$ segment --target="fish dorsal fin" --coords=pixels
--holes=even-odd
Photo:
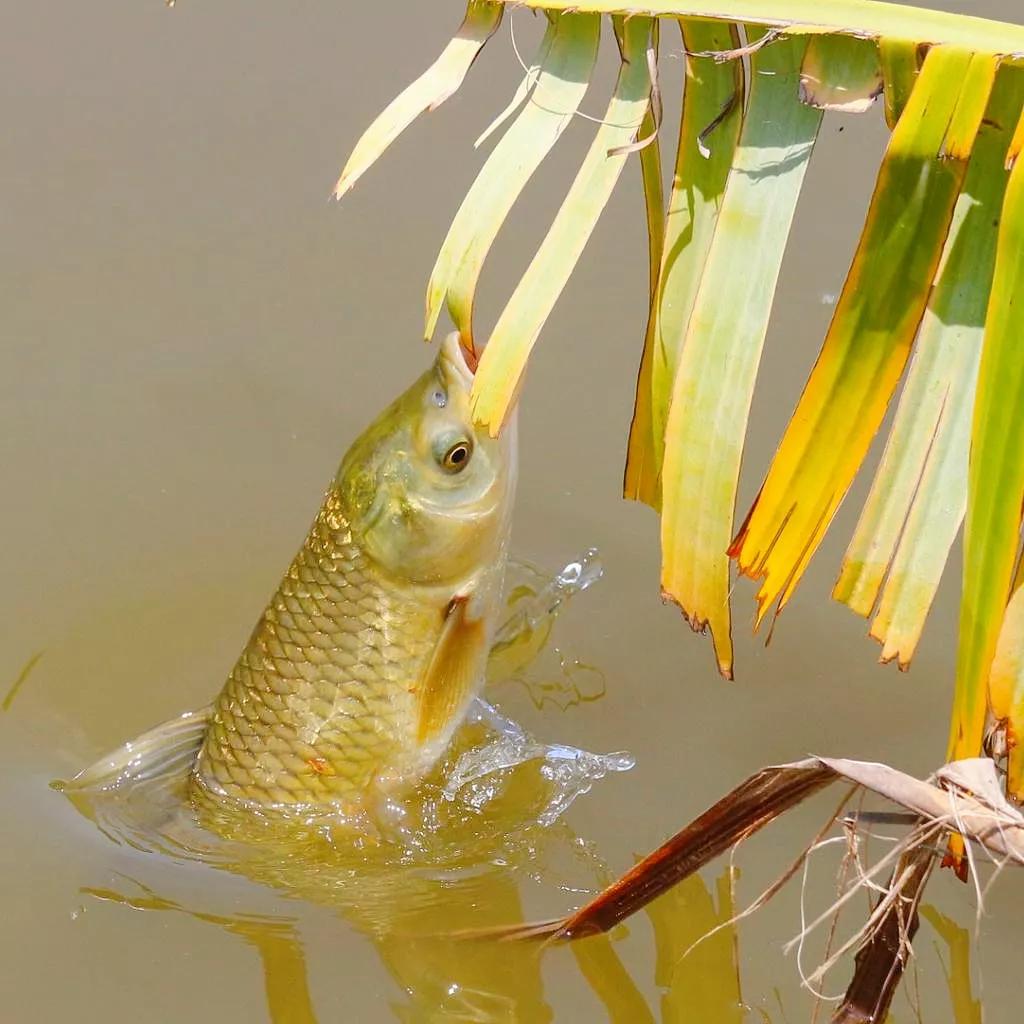
[[[454,715],[464,707],[468,696],[474,690],[483,670],[482,654],[486,640],[484,620],[471,618],[469,613],[470,595],[460,595],[452,599],[445,612],[445,620],[436,645],[417,688],[419,701],[418,742],[426,742],[440,735],[450,723]]]

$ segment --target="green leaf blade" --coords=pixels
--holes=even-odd
[[[640,156],[648,236],[649,276],[648,323],[637,381],[633,414],[630,425],[623,485],[623,497],[653,505],[657,494],[659,467],[653,460],[652,377],[653,350],[649,340],[656,311],[662,253],[664,249],[665,211],[659,129],[655,121],[653,99],[641,126],[641,139],[652,139],[641,151]]]
[[[977,755],[982,741],[988,697],[988,678],[998,639],[999,627],[1009,595],[1019,541],[1024,485],[1024,348],[1020,342],[1024,326],[1020,296],[1024,295],[1024,162],[1017,161],[1009,177],[1000,223],[996,263],[974,406],[964,547],[964,564],[956,690],[949,746],[950,759]],[[992,693],[992,704],[1005,706],[1009,701],[1002,693]]]
[[[650,459],[654,473],[660,476],[672,388],[681,348],[712,239],[743,118],[744,66],[740,59],[721,64],[701,53],[735,49],[740,44],[736,27],[686,19],[680,24],[686,56],[686,75],[673,184],[668,204],[658,306],[644,348],[650,351],[652,444]],[[657,507],[660,503],[660,484],[656,482],[650,503]]]
[[[339,201],[401,133],[422,113],[434,110],[457,91],[480,51],[499,26],[504,11],[501,3],[490,0],[469,0],[465,18],[458,32],[435,62],[390,103],[372,123],[357,142],[332,193]]]
[[[695,630],[711,627],[720,673],[732,676],[732,656],[728,554],[743,445],[753,391],[777,281],[799,194],[821,121],[821,111],[800,102],[797,95],[806,40],[794,36],[764,47],[751,55],[751,90],[745,119],[687,331],[674,384],[668,423],[662,483],[662,591],[678,604]]]
[[[915,346],[915,351],[886,450],[845,559],[833,596],[866,617],[878,603],[870,635],[883,644],[881,661],[897,660],[902,670],[909,666],[966,508],[968,455],[974,393],[994,265],[997,230],[1007,179],[1003,166],[1013,127],[1024,100],[1024,76],[1017,68],[1004,68],[974,147],[963,190],[956,207],[943,258]]]
[[[475,376],[471,399],[474,419],[496,435],[509,412],[533,344],[571,274],[620,175],[628,154],[622,150],[635,140],[650,99],[651,82],[646,55],[651,38],[652,24],[649,18],[638,17],[627,20],[622,31],[623,63],[609,108],[576,177],[543,242],[503,310],[486,345]]]
[[[886,122],[891,130],[895,128],[910,97],[920,68],[919,61],[919,45],[915,40],[885,37],[879,40],[879,52],[884,91],[885,111]]]
[[[564,14],[553,19],[539,48],[543,56],[540,75],[525,108],[494,147],[458,210],[439,253],[428,285],[425,335],[432,337],[445,298],[457,329],[468,344],[472,345],[472,316],[474,296],[484,260],[518,196],[573,119],[586,92],[597,55],[601,28],[599,16],[590,14]]]
[[[925,307],[966,170],[966,162],[941,153],[957,111],[970,102],[976,131],[988,100],[984,75],[971,73],[977,61],[996,62],[954,47],[934,47],[929,53],[910,102],[891,140],[879,175],[859,245],[819,357],[757,498],[731,547],[743,573],[759,581],[757,622],[762,620],[772,602],[781,610],[792,594],[862,462],[904,368]],[[972,92],[961,91],[965,81],[971,81]]]

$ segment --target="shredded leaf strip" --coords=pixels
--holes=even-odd
[[[989,304],[974,407],[968,487],[968,502],[964,539],[964,563],[957,676],[949,749],[958,757],[976,755],[981,747],[987,707],[987,685],[1004,609],[1009,598],[1019,540],[1024,483],[1024,355],[1021,298],[1024,293],[1024,163],[1018,161],[1010,173],[1000,223],[994,279]],[[991,702],[998,716],[1007,714],[1013,698],[998,677],[992,687]]]
[[[649,460],[657,480],[641,498],[656,508],[660,505],[660,477],[671,392],[682,345],[710,245],[743,118],[744,68],[741,59],[721,63],[700,54],[738,49],[739,38],[736,26],[684,20],[681,25],[687,64],[675,167],[667,214],[658,306],[649,322],[644,358],[650,358],[652,445]],[[630,453],[634,452],[641,442],[631,436]]]
[[[564,14],[553,20],[539,48],[544,55],[540,76],[525,107],[494,148],[464,198],[439,252],[427,289],[425,335],[432,337],[445,298],[451,315],[465,343],[472,347],[472,312],[476,288],[483,263],[501,227],[522,190],[572,120],[586,92],[597,55],[600,36],[600,18],[589,14]]]
[[[917,40],[885,37],[879,40],[880,65],[884,87],[885,118],[890,130],[895,128],[910,97],[920,68],[920,47]]]
[[[870,635],[883,644],[881,661],[897,660],[902,670],[909,666],[966,508],[968,455],[974,394],[995,257],[997,230],[1007,177],[1003,168],[1009,139],[1024,100],[1024,75],[1019,68],[1003,68],[975,146],[928,307],[923,318],[910,367],[886,450],[848,551],[833,596],[866,617],[879,602]]]
[[[820,354],[762,488],[730,549],[743,573],[759,581],[757,624],[774,601],[780,611],[792,594],[863,459],[903,369],[925,307],[966,170],[964,159],[938,157],[957,109],[970,105],[975,133],[986,108],[991,78],[973,70],[978,62],[996,63],[952,46],[930,49],[909,104],[891,139],[879,175],[857,251]]]
[[[653,504],[656,495],[659,468],[652,459],[653,435],[651,391],[653,352],[647,340],[656,308],[665,228],[665,209],[659,136],[655,135],[652,142],[643,149],[640,154],[649,247],[649,307],[647,332],[637,382],[633,416],[631,421],[623,487],[624,497]],[[641,136],[646,137],[659,130],[650,107],[641,126]]]
[[[821,111],[798,102],[796,94],[806,40],[798,37],[776,41],[751,55],[751,88],[745,120],[690,320],[673,389],[667,430],[662,482],[662,591],[677,603],[694,629],[711,628],[720,673],[731,679],[733,659],[729,602],[729,547],[744,438],[755,381],[783,255],[807,167],[821,121]],[[750,30],[752,39],[760,38],[760,30]]]
[[[545,238],[504,309],[483,352],[475,377],[471,399],[474,419],[496,435],[504,421],[513,400],[533,344],[571,274],[620,175],[628,154],[615,151],[635,140],[650,99],[651,81],[646,55],[651,41],[652,20],[637,16],[620,25],[623,60],[615,90],[603,121],[574,181]]]
[[[458,90],[477,55],[497,29],[503,14],[502,4],[485,0],[470,0],[464,20],[456,35],[433,64],[390,103],[361,136],[341,173],[332,195],[340,200],[398,136],[422,113],[434,110]]]

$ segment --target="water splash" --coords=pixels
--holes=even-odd
[[[510,584],[507,602],[511,612],[498,631],[490,654],[487,673],[489,683],[514,682],[523,687],[538,711],[548,706],[564,711],[571,707],[602,699],[608,687],[603,672],[550,641],[555,622],[574,596],[588,589],[602,577],[604,570],[597,550],[591,547],[579,558],[569,563],[553,578],[525,562],[511,562],[509,568]]]
[[[501,716],[483,701],[477,701],[476,719],[489,721],[494,731],[489,741],[460,755],[448,774],[443,791],[445,798],[451,801],[461,799],[478,808],[494,797],[506,772],[535,761],[541,777],[551,784],[547,804],[536,814],[540,824],[549,825],[559,818],[578,797],[589,792],[593,784],[609,773],[630,770],[635,764],[635,759],[625,751],[602,755],[564,745],[540,743],[514,722]]]
[[[371,805],[342,809],[335,806],[307,805],[268,808],[219,797],[190,783],[190,774],[211,709],[188,713],[137,738],[67,783],[55,784],[113,842],[143,851],[250,872],[254,845],[273,848],[297,864],[304,859],[342,871],[361,871],[398,865],[443,868],[509,861],[522,853],[532,856],[537,831],[557,822],[573,802],[607,774],[628,770],[635,762],[627,753],[598,754],[565,745],[541,742],[486,702],[478,699],[441,761],[413,791]],[[593,548],[551,577],[519,563],[508,601],[511,612],[499,632],[492,656],[524,672],[547,646],[554,621],[572,597],[595,583],[604,572]]]

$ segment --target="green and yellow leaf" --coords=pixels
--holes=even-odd
[[[720,63],[708,54],[737,49],[740,41],[736,27],[685,19],[681,25],[686,61],[686,73],[675,168],[667,212],[657,308],[649,320],[643,359],[651,363],[651,433],[647,475],[652,479],[638,498],[657,508],[660,503],[660,477],[671,392],[681,348],[713,233],[743,118],[744,68],[740,59]],[[637,435],[630,438],[628,461],[636,463],[648,438]]]
[[[637,382],[633,416],[631,421],[623,487],[624,497],[652,503],[657,492],[659,468],[652,459],[653,433],[651,390],[653,357],[652,346],[645,341]],[[648,235],[649,272],[648,327],[645,336],[649,335],[656,310],[662,253],[664,247],[665,211],[659,129],[654,113],[653,97],[640,129],[642,139],[652,140],[641,151],[641,167]]]
[[[886,36],[879,40],[880,69],[883,77],[885,113],[886,121],[890,129],[895,128],[910,98],[920,67],[920,46],[914,39],[895,38]]]
[[[475,420],[496,435],[507,416],[534,342],[578,260],[622,170],[628,153],[624,151],[636,138],[650,99],[651,83],[647,54],[652,42],[652,19],[635,17],[619,25],[623,60],[615,90],[601,125],[577,175],[549,231],[498,320],[481,357],[474,381],[471,401]]]
[[[497,29],[503,15],[503,4],[489,0],[469,0],[465,18],[456,35],[433,64],[390,103],[364,133],[354,148],[340,176],[333,193],[336,199],[341,199],[396,138],[423,112],[434,110],[458,90],[472,64],[487,41]]]
[[[588,240],[630,153],[640,150],[649,241],[650,285],[648,317],[624,477],[624,493],[662,510],[663,587],[697,627],[710,626],[721,671],[732,668],[727,554],[760,583],[757,620],[788,601],[857,473],[910,357],[914,356],[885,453],[834,592],[871,622],[883,655],[908,665],[960,523],[966,513],[961,636],[950,757],[976,755],[991,715],[1010,737],[1011,791],[1024,796],[1024,688],[1019,681],[1024,612],[1014,593],[1024,574],[1018,555],[1024,482],[1024,355],[1019,297],[1024,293],[1024,132],[1024,27],[890,3],[838,0],[519,0],[549,17],[549,31],[514,98],[478,142],[513,118],[458,212],[436,263],[428,294],[428,335],[445,305],[471,346],[474,295],[484,259],[519,194],[578,109],[595,64],[601,15],[612,14],[622,59],[614,95],[601,127],[540,249],[515,289],[481,356],[473,394],[474,416],[497,432],[520,385],[532,347]],[[820,110],[864,110],[881,91],[891,135],[854,258],[823,347],[754,505],[727,551],[744,430],[781,257]],[[415,117],[451,95],[499,21],[505,0],[471,0],[461,32],[432,67],[391,104],[360,140],[338,183],[340,196]],[[671,192],[663,196],[660,153],[658,96],[656,39],[659,17],[682,25],[686,80]],[[747,84],[742,67],[747,57],[755,74]]]
[[[869,109],[883,90],[882,75],[877,44],[874,40],[835,35],[813,36],[808,43],[800,74],[800,97],[803,102],[820,109],[859,114]]]
[[[988,683],[1004,610],[1008,601],[1019,543],[1024,483],[1024,348],[1020,343],[1024,328],[1021,299],[1024,294],[1024,163],[1018,160],[1010,173],[1000,221],[995,270],[989,303],[974,407],[964,543],[964,564],[956,690],[949,747],[950,759],[976,755],[980,747],[986,722]],[[991,703],[997,716],[1007,718],[1013,698],[999,676],[991,686]]]
[[[454,324],[468,345],[472,346],[472,316],[475,291],[484,260],[516,199],[572,120],[586,92],[597,55],[600,36],[600,18],[590,14],[567,14],[554,17],[541,44],[542,69],[527,105],[494,148],[465,197],[452,222],[433,269],[427,290],[426,337],[432,337],[445,298]]]
[[[963,190],[956,207],[941,263],[915,346],[915,350],[885,453],[846,555],[833,596],[861,615],[869,616],[878,604],[870,635],[883,644],[881,661],[897,660],[902,670],[909,666],[966,508],[968,457],[973,400],[995,254],[997,230],[1006,182],[1004,166],[1008,144],[1024,99],[1024,76],[1018,68],[1003,68],[974,148]]]
[[[786,243],[806,170],[821,122],[821,111],[796,101],[806,40],[796,36],[759,49],[750,56],[751,86],[747,111],[686,333],[672,392],[662,476],[662,592],[677,603],[694,629],[711,628],[720,673],[732,678],[729,559],[728,554],[743,444],[755,380]],[[753,41],[762,36],[759,30],[749,31]]]
[[[1004,731],[1008,750],[1007,792],[1015,800],[1024,801],[1024,590],[1018,588],[1007,605],[998,637],[989,678],[989,690],[995,727]]]
[[[693,17],[722,22],[739,22],[785,30],[789,33],[812,34],[834,33],[874,38],[891,37],[917,41],[921,43],[954,45],[977,53],[998,56],[1024,54],[1024,26],[983,18],[876,0],[581,0],[500,0],[520,6],[550,10],[585,10],[605,14],[631,15],[636,14],[671,17]]]
[[[743,573],[759,581],[757,623],[773,602],[780,611],[789,599],[862,462],[904,368],[927,301],[966,168],[966,157],[985,110],[998,61],[952,46],[931,48],[905,112],[892,136],[878,178],[862,236],[821,353],[762,487],[730,550]]]

